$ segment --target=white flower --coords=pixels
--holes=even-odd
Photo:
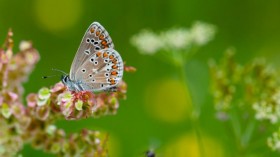
[[[274,151],[278,150],[279,152],[280,148],[280,128],[278,131],[273,133],[271,138],[270,136],[267,140],[267,143],[270,148]]]
[[[46,127],[46,131],[49,135],[53,135],[54,133],[57,129],[55,125],[50,125]]]
[[[161,38],[163,39],[164,43],[163,45],[168,49],[183,49],[188,47],[191,43],[191,36],[190,31],[184,28],[179,28],[175,29],[175,28],[161,33]]]
[[[194,24],[191,29],[191,33],[192,39],[194,43],[201,46],[206,44],[211,40],[212,40],[215,34],[216,30],[215,26],[213,25],[201,22],[197,21],[199,22],[194,23]]]
[[[262,101],[260,102],[254,103],[253,108],[256,112],[255,117],[259,120],[268,120],[273,124],[277,123],[279,121],[280,115],[280,89],[279,91],[275,93],[272,97],[272,100],[275,102],[271,102],[274,104],[267,103],[266,101]]]
[[[159,36],[152,32],[147,30],[143,30],[143,31],[136,35],[132,37],[131,42],[135,47],[137,47],[140,52],[144,54],[153,54],[157,52],[158,50],[162,48],[162,42]]]
[[[20,51],[24,51],[28,49],[32,48],[32,43],[29,41],[22,41],[21,40],[20,45],[19,47]]]
[[[212,40],[215,34],[216,30],[214,26],[210,24],[208,24],[201,22],[196,22],[192,27],[191,29],[183,28],[176,28],[170,29],[161,33],[158,35],[152,31],[144,30],[132,37],[131,42],[140,52],[140,53],[153,55],[161,49],[175,51],[177,50],[186,49],[195,44],[199,46],[202,46],[206,44],[211,40]]]

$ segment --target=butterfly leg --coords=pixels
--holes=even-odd
[[[116,92],[117,91],[117,87],[115,85],[114,87],[110,87],[110,88],[103,90],[106,92]]]

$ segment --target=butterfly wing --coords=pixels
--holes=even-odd
[[[100,91],[114,87],[121,81],[123,74],[123,62],[121,57],[117,51],[113,49],[109,48],[108,49],[104,49],[100,50],[93,54],[86,60],[84,62],[77,70],[75,74],[76,80],[81,83],[80,84],[83,90],[92,91]]]
[[[93,22],[86,31],[84,36],[77,51],[71,66],[70,73],[70,79],[72,80],[76,80],[76,76],[78,68],[91,56],[97,52],[99,50],[109,48],[114,48],[114,45],[111,38],[108,33],[102,25],[97,22]]]

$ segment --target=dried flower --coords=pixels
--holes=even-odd
[[[23,91],[22,83],[26,81],[30,73],[39,59],[39,53],[32,46],[31,42],[23,41],[20,45],[20,51],[14,56],[12,49],[13,43],[11,30],[9,31],[4,50],[0,48],[0,101],[0,156],[15,156],[23,147],[25,142],[32,143],[33,148],[41,149],[59,156],[96,156],[103,157],[107,156],[106,144],[107,138],[97,131],[83,130],[79,133],[75,133],[68,135],[61,129],[57,128],[54,124],[56,120],[60,119],[75,120],[92,116],[97,117],[110,114],[115,114],[119,105],[118,100],[126,98],[126,91],[127,87],[125,82],[121,82],[115,93],[100,93],[96,94],[89,92],[69,92],[64,85],[60,82],[56,84],[51,88],[42,87],[37,93],[32,93],[27,96],[27,106],[24,106],[22,101]],[[134,67],[127,67],[125,71],[134,71]]]
[[[4,103],[1,105],[1,111],[2,115],[6,118],[10,118],[10,117],[12,113],[11,109],[9,108],[8,104]]]
[[[225,57],[218,66],[214,61],[210,61],[210,68],[212,79],[212,87],[215,107],[217,111],[218,119],[224,121],[231,121],[233,131],[242,128],[246,128],[243,132],[239,132],[241,138],[240,141],[248,141],[255,128],[255,121],[259,121],[260,123],[269,122],[271,127],[279,122],[280,116],[280,80],[278,79],[280,74],[275,68],[267,64],[264,59],[256,59],[249,63],[244,65],[241,65],[235,62],[234,58],[234,54],[231,50],[226,53]],[[273,133],[272,137],[268,137],[268,144],[271,149],[276,150],[280,150],[280,131]]]

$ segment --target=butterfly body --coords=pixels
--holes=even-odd
[[[97,22],[93,22],[87,30],[83,38],[79,48],[76,54],[71,67],[70,74],[62,76],[62,82],[67,86],[69,90],[74,91],[91,91],[95,92],[102,91],[107,91],[115,88],[121,80],[123,75],[123,62],[121,57],[119,53],[114,49],[114,45],[111,38],[106,30]]]

